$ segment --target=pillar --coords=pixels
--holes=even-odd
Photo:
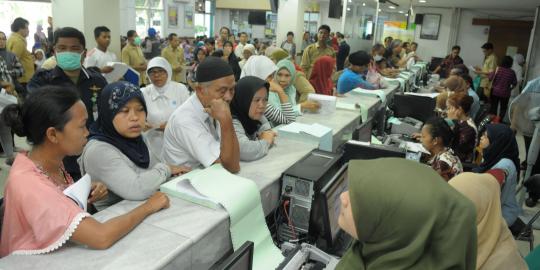
[[[280,46],[283,41],[286,40],[286,36],[287,32],[291,31],[295,34],[294,41],[296,43],[297,53],[301,49],[303,32],[304,32],[304,21],[305,5],[304,0],[280,0],[278,7],[278,16],[276,34],[276,46]]]

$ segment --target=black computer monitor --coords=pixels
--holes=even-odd
[[[396,147],[384,145],[377,145],[351,140],[346,143],[344,147],[343,162],[347,162],[352,159],[362,159],[360,160],[383,158],[387,157],[391,157],[406,158],[406,151],[402,149]]]
[[[214,270],[252,270],[253,266],[253,262],[254,242],[248,241],[245,243],[232,254],[216,267],[212,268]]]
[[[352,139],[355,140],[365,142],[371,142],[373,123],[373,119],[375,118],[371,118],[371,119],[367,121],[362,123],[358,129],[356,129],[353,133]]]
[[[339,226],[338,221],[341,209],[341,204],[340,195],[344,192],[348,190],[348,164],[344,164],[336,174],[321,190],[321,194],[322,198],[321,202],[323,206],[322,210],[324,218],[323,220],[324,232],[323,236],[326,240],[328,246],[333,246],[336,241],[341,230]]]
[[[394,112],[394,116],[399,118],[410,117],[418,120],[422,122],[426,122],[430,118],[436,115],[435,110],[436,104],[436,100],[437,99],[423,96],[410,95],[406,95],[396,94],[394,97],[394,102],[392,108]]]

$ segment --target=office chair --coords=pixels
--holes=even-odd
[[[525,241],[529,242],[530,251],[534,250],[534,238],[533,227],[532,227],[534,223],[540,216],[540,209],[526,225],[522,230],[515,238],[516,240],[521,241]]]

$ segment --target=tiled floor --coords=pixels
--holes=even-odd
[[[0,197],[3,197],[4,191],[4,187],[5,183],[10,167],[5,164],[5,158],[0,158]],[[529,243],[522,241],[516,241],[521,254],[525,257],[529,252]],[[516,136],[520,150],[520,159],[524,161],[525,153],[523,138],[522,136]],[[26,142],[24,138],[15,137],[15,142],[17,147],[28,150],[30,147]],[[534,242],[534,246],[540,245],[540,230],[534,230],[535,241]],[[540,202],[536,207],[532,208],[524,207],[524,212],[534,213],[540,210]]]

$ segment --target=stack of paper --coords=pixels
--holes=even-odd
[[[117,81],[124,76],[129,68],[129,66],[124,63],[120,62],[108,62],[107,65],[108,66],[112,67],[114,69],[110,73],[106,73],[102,74],[104,76],[108,83],[112,83]]]
[[[89,175],[85,174],[82,178],[73,184],[66,188],[63,192],[66,196],[70,198],[80,206],[83,210],[87,211],[87,203],[91,188],[91,179]]]
[[[306,142],[310,142],[317,146],[320,150],[332,152],[333,130],[330,128],[316,123],[312,124],[306,124],[295,122],[279,127],[278,130],[278,136],[301,141]]]
[[[248,240],[254,243],[254,248],[253,269],[275,269],[284,259],[280,251],[274,244],[265,220],[262,208],[260,194],[259,190],[254,182],[236,175],[229,173],[219,163],[203,170],[196,170],[176,178],[167,183],[161,185],[161,191],[188,201],[192,201],[213,208],[220,205],[226,209],[230,217],[230,230],[233,247],[235,250]],[[181,185],[180,182],[186,182]],[[199,203],[204,200],[204,203]]]
[[[319,113],[322,114],[331,114],[335,112],[336,108],[336,97],[334,96],[323,95],[310,93],[308,96],[308,100],[318,102],[320,105]]]

